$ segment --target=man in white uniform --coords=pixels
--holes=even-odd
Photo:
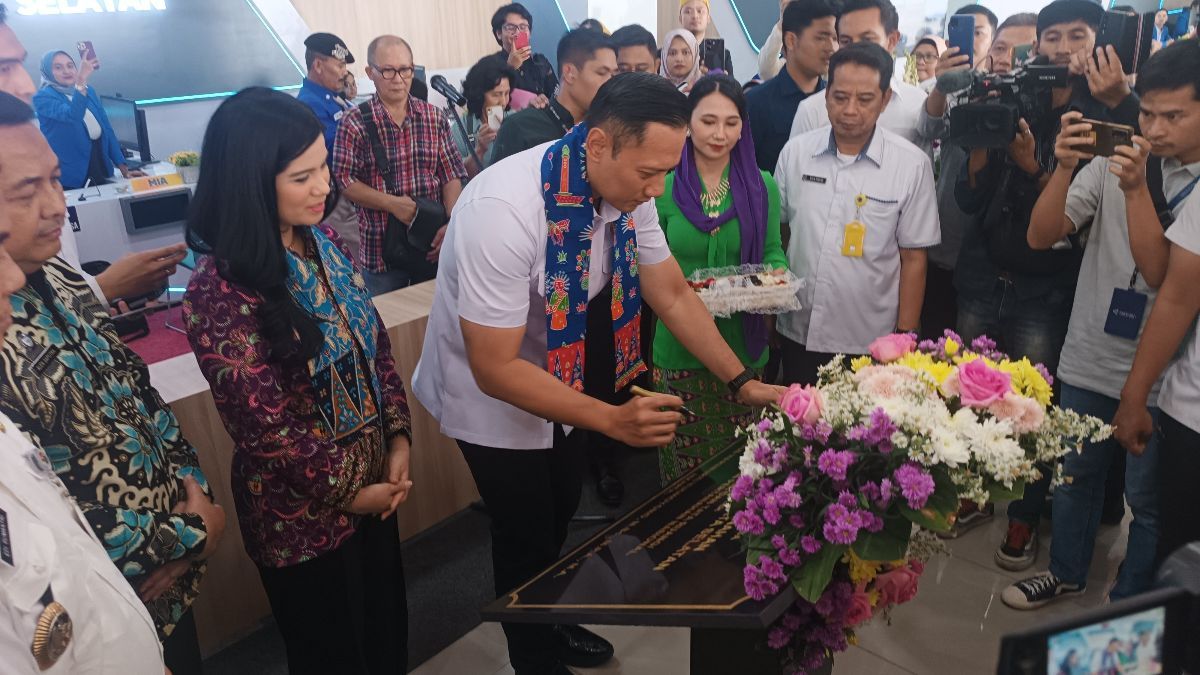
[[[21,434],[12,422],[0,414],[0,664],[5,675],[44,673],[122,675],[160,675],[165,669],[154,623],[141,600],[111,561],[82,514],[54,472],[45,453]],[[24,276],[3,247],[11,226],[0,201],[0,336],[10,328],[12,320],[10,296],[24,286]],[[0,92],[0,127],[30,123],[33,111],[12,96]]]
[[[678,162],[687,129],[688,102],[667,80],[645,72],[620,74],[600,88],[584,120],[562,140],[520,153],[491,166],[468,185],[455,209],[444,244],[434,304],[414,382],[415,395],[440,423],[442,432],[458,441],[492,519],[493,559],[497,595],[508,592],[556,560],[581,494],[581,449],[572,427],[596,431],[638,448],[669,444],[681,419],[679,398],[667,395],[637,398],[617,407],[583,394],[584,367],[584,339],[615,345],[618,388],[642,371],[639,327],[642,298],[684,346],[748,405],[776,403],[782,390],[759,382],[726,344],[697,294],[687,285],[660,229],[653,199],[663,193],[665,176]],[[566,666],[594,667],[612,657],[612,645],[579,627],[504,624],[515,673],[568,673]],[[588,303],[612,280],[612,331],[586,331]]]

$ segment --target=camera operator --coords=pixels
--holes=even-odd
[[[997,340],[1001,349],[1015,358],[1027,357],[1055,372],[1066,333],[1082,257],[1082,243],[1076,233],[1064,238],[1045,250],[1034,251],[1025,238],[1032,209],[1055,167],[1054,148],[1062,114],[1077,109],[1087,118],[1136,125],[1138,102],[1130,90],[1114,49],[1095,50],[1096,33],[1105,11],[1089,0],[1055,0],[1039,12],[1033,53],[1037,62],[1068,68],[1071,78],[1067,86],[1051,88],[1038,105],[1024,106],[1015,137],[1004,150],[974,149],[956,188],[956,199],[964,212],[980,218],[965,231],[954,281],[959,294],[958,331],[966,342],[985,334]],[[1010,504],[1007,536],[994,558],[999,566],[1016,572],[1033,565],[1038,551],[1037,527],[1048,491],[1050,470],[1043,480],[1026,486],[1023,498]]]

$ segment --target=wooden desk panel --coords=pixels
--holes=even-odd
[[[212,559],[194,607],[202,651],[207,656],[256,630],[271,612],[255,567],[245,553],[232,498],[230,479],[233,444],[216,410],[211,393],[192,353],[149,366],[152,382],[175,412],[185,437],[197,448],[201,464],[219,502],[226,508],[227,523],[223,541]],[[438,424],[411,394],[410,379],[420,356],[435,287],[432,281],[375,298],[376,304],[390,337],[398,371],[408,390],[414,440],[410,464],[414,487],[406,504],[399,509],[401,538],[407,539],[452,515],[479,498],[475,485],[456,443],[440,433]]]

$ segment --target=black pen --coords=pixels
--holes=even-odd
[[[631,393],[640,397],[651,397],[661,395],[650,391],[635,385],[630,388]],[[699,417],[686,407],[682,405],[678,407],[678,411],[690,417]]]

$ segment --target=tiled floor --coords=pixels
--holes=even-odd
[[[1125,549],[1125,526],[1101,528],[1087,591],[1083,596],[1065,600],[1036,612],[1018,612],[1003,605],[999,596],[1005,586],[1048,565],[1050,537],[1043,534],[1038,562],[1026,573],[1009,573],[995,566],[992,557],[1007,527],[1000,508],[997,517],[987,526],[983,526],[950,543],[951,555],[933,561],[922,579],[917,599],[893,611],[891,625],[872,624],[860,632],[860,645],[836,657],[834,675],[881,675],[894,673],[974,675],[994,673],[1001,635],[1068,612],[1101,604]],[[614,643],[618,657],[604,667],[579,673],[623,673],[631,675],[683,675],[689,671],[689,636],[686,628],[592,627]],[[488,675],[511,674],[502,633],[498,625],[486,622],[414,671],[414,675]]]

